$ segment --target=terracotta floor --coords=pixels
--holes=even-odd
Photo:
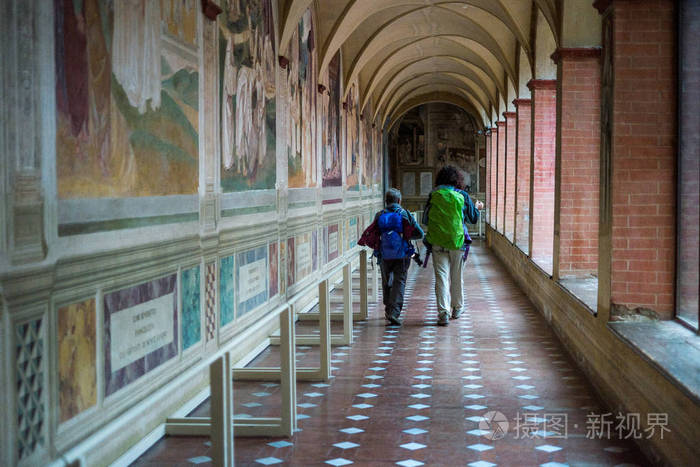
[[[353,465],[373,466],[468,465],[473,467],[506,466],[611,466],[648,465],[633,442],[587,436],[592,423],[587,415],[605,413],[592,389],[543,320],[493,256],[477,243],[472,249],[464,275],[467,310],[447,327],[437,327],[432,269],[411,268],[403,316],[406,320],[401,328],[386,326],[381,307],[372,306],[368,322],[355,323],[355,343],[350,347],[333,347],[334,378],[326,384],[298,383],[298,431],[292,439],[237,438],[235,444],[236,465]],[[139,466],[210,464],[208,439],[172,437],[161,440],[133,464]],[[276,383],[235,383],[235,411],[238,416],[273,416],[279,413],[279,393]],[[298,359],[300,366],[311,366],[319,360],[315,348],[299,346]],[[277,359],[277,348],[264,351],[253,364],[274,364]],[[206,402],[192,414],[207,415],[210,408]],[[309,332],[306,326],[297,325],[297,333]]]

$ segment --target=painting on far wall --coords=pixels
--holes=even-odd
[[[276,177],[276,145],[275,30],[271,0],[226,0],[221,3],[224,12],[219,16],[219,35],[221,134],[221,184],[224,192],[274,188]]]
[[[373,186],[374,170],[374,165],[375,161],[373,151],[373,128],[368,116],[371,115],[371,111],[366,111],[361,122],[362,142],[363,147],[362,156],[362,173],[363,185],[369,187]]]
[[[350,189],[358,189],[359,181],[359,154],[360,150],[359,131],[359,112],[357,108],[357,87],[354,83],[348,92],[345,104],[345,146],[346,168],[347,173],[346,180],[346,186]]]
[[[198,184],[199,53],[197,30],[198,1],[86,0],[54,0],[55,23],[56,162],[58,199],[140,197],[196,193]]]
[[[317,87],[315,73],[315,46],[311,10],[307,9],[302,17],[292,38],[286,56],[290,60],[286,75],[288,95],[287,153],[288,159],[288,183],[290,188],[311,187],[316,186],[317,178],[317,165],[314,134],[316,118],[316,101]]]
[[[321,106],[321,120],[319,133],[321,141],[321,147],[323,170],[322,186],[342,186],[342,163],[340,155],[340,52],[337,52],[331,61],[326,71],[326,81],[328,88],[319,99]]]

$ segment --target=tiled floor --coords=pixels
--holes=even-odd
[[[588,436],[592,423],[587,415],[605,412],[581,372],[576,368],[550,329],[491,254],[477,243],[473,246],[464,274],[467,308],[463,315],[447,327],[437,327],[432,270],[412,267],[409,277],[403,327],[387,327],[380,307],[372,308],[369,321],[355,324],[355,343],[350,347],[333,347],[334,378],[326,384],[298,383],[298,431],[292,439],[237,438],[235,444],[236,465],[356,465],[373,466],[468,465],[474,467],[503,466],[648,465],[633,442]],[[163,438],[134,464],[138,466],[209,464],[209,444],[206,438]],[[279,414],[279,394],[275,383],[235,383],[235,412],[241,417]],[[317,349],[299,346],[299,365],[311,366],[318,361]],[[277,359],[277,349],[268,349],[252,363],[273,365]],[[208,403],[194,411],[199,415],[208,414]],[[306,332],[305,326],[296,325],[298,332]]]

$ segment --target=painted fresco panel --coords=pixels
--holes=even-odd
[[[340,153],[340,52],[337,52],[329,64],[324,81],[328,88],[319,99],[321,110],[319,127],[323,172],[322,186],[342,186],[342,163]]]
[[[115,2],[104,0],[54,0],[55,17],[56,111],[56,154],[58,199],[139,197],[197,193],[198,180],[199,61],[196,34],[197,0],[172,3],[168,0],[122,0]]]
[[[302,17],[292,38],[286,55],[289,59],[289,64],[287,68],[286,81],[288,96],[287,152],[288,160],[288,184],[290,188],[309,187],[317,186],[317,166],[315,133],[317,82],[314,72],[316,56],[311,10],[307,9]]]
[[[220,269],[220,276],[219,280],[220,286],[220,325],[222,327],[232,322],[234,318],[234,256],[228,256],[230,257],[221,258]]]
[[[276,138],[275,33],[272,0],[229,0],[222,3],[223,12],[219,17],[219,37],[221,124],[221,184],[224,192],[274,188],[276,175]]]
[[[168,276],[104,295],[104,344],[105,366],[105,394],[109,395],[126,386],[177,355],[178,343],[176,274]]]
[[[279,291],[279,261],[278,250],[279,250],[277,241],[269,244],[269,259],[270,263],[269,268],[270,273],[269,276],[269,281],[270,297],[274,297]]]
[[[96,303],[94,298],[59,308],[57,312],[58,375],[59,393],[59,406],[60,422],[64,422],[96,404],[97,400],[96,352]]]
[[[238,287],[237,304],[237,317],[240,317],[267,301],[268,297],[268,275],[269,269],[268,265],[267,246],[262,246],[257,248],[244,252],[238,254],[236,264],[236,282]]]
[[[200,341],[201,337],[201,312],[200,265],[182,271],[181,278],[182,308],[181,307],[182,323],[182,347],[184,351]]]
[[[347,177],[346,178],[346,187],[350,189],[358,189],[359,183],[360,142],[359,139],[360,135],[359,130],[359,111],[357,107],[357,87],[354,83],[348,92],[347,98],[345,104],[345,150]]]

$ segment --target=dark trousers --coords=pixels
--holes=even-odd
[[[398,318],[401,312],[403,304],[404,293],[407,275],[411,260],[410,257],[400,259],[382,260],[380,266],[382,278],[383,298],[386,313]]]

